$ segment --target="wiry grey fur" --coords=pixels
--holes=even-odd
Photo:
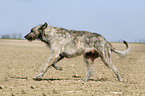
[[[127,49],[124,51],[119,51],[114,48],[111,44],[112,43],[107,42],[106,39],[99,34],[85,31],[68,30],[68,29],[53,27],[45,23],[45,24],[37,26],[31,29],[31,32],[24,37],[30,41],[37,39],[40,39],[41,41],[46,43],[49,47],[51,52],[47,62],[43,67],[40,74],[34,77],[35,80],[37,80],[41,79],[46,72],[49,67],[52,66],[56,69],[58,70],[62,70],[56,63],[65,57],[67,58],[71,58],[77,56],[82,55],[84,56],[84,60],[87,66],[87,75],[83,80],[83,81],[87,81],[89,79],[93,72],[93,64],[95,59],[99,57],[101,58],[101,59],[104,63],[107,66],[115,73],[119,81],[121,81],[123,80],[119,73],[118,69],[115,66],[112,62],[111,59],[111,51],[112,51],[118,54],[118,55],[125,56],[129,53],[130,48],[127,42],[125,40],[124,43],[125,44]]]

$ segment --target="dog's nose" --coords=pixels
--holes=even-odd
[[[27,39],[27,35],[26,35],[23,37]]]

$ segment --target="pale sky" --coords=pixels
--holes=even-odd
[[[40,24],[42,24],[45,22],[53,26],[61,27],[69,29],[80,30],[84,30],[98,33],[102,35],[109,41],[111,41],[126,40],[130,42],[136,40],[145,40],[145,0],[0,0],[0,35],[5,34],[22,33],[23,36],[28,33],[29,33],[31,28]]]

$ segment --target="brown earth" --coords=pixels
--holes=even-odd
[[[131,51],[127,57],[123,58],[118,57],[115,53],[112,53],[112,58],[114,63],[118,68],[124,80],[123,82],[118,82],[116,77],[113,72],[102,63],[100,59],[95,60],[94,69],[94,74],[88,82],[82,82],[77,80],[84,78],[86,74],[86,67],[81,56],[70,59],[64,59],[58,63],[63,69],[63,71],[58,71],[53,68],[50,68],[41,81],[37,81],[33,80],[33,76],[38,75],[43,65],[46,61],[49,55],[49,50],[45,44],[39,41],[29,42],[26,40],[12,40],[0,39],[0,96],[119,96],[145,96],[145,44],[130,44],[131,48]],[[115,48],[119,50],[125,49],[125,46],[121,43],[112,43]]]

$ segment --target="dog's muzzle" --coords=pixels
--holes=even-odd
[[[28,41],[32,41],[33,39],[32,35],[31,37],[30,34],[27,34],[24,38],[28,40]]]

